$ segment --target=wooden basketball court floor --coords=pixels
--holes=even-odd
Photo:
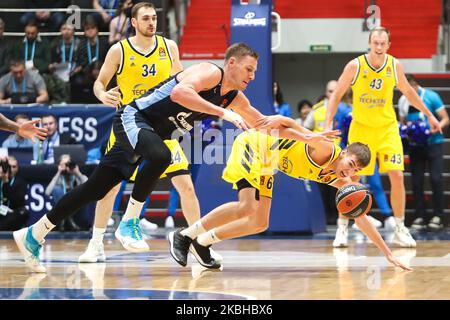
[[[78,264],[77,259],[88,243],[89,233],[52,233],[45,243],[41,258],[47,269],[47,274],[32,274],[25,266],[10,233],[0,233],[0,299],[201,299],[216,300],[235,299],[294,300],[307,299],[361,299],[365,300],[382,299],[450,299],[450,231],[414,234],[419,243],[416,249],[393,248],[394,255],[413,268],[413,272],[404,272],[389,265],[378,249],[357,230],[350,230],[348,249],[333,249],[331,245],[334,237],[333,231],[312,236],[285,236],[271,237],[263,236],[225,241],[216,245],[215,250],[224,256],[224,269],[220,271],[205,270],[190,256],[188,266],[184,268],[178,265],[170,256],[164,230],[147,240],[152,250],[147,253],[135,254],[125,251],[111,233],[106,236],[105,247],[107,258],[106,263]],[[386,232],[381,233],[388,241],[393,235]]]

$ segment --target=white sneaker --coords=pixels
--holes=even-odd
[[[143,238],[141,230],[139,224],[139,218],[133,218],[126,221],[121,221],[118,228],[115,233],[115,237],[119,240],[125,249],[131,252],[140,253],[149,251],[149,246]]]
[[[382,224],[382,222],[376,219],[369,215],[367,215],[368,220],[369,220],[374,227],[378,229],[379,228],[381,228]],[[359,228],[355,222],[352,226],[352,229],[356,229],[359,230]]]
[[[91,239],[86,250],[83,254],[79,256],[78,262],[81,263],[91,263],[104,262],[106,259],[106,255],[105,255],[103,243],[96,243],[92,240]]]
[[[113,227],[115,223],[115,220],[113,218],[109,218],[108,222],[107,223],[107,227]]]
[[[391,241],[395,244],[399,245],[400,247],[404,247],[415,248],[416,246],[416,242],[413,238],[409,232],[408,228],[404,226],[399,226],[397,225],[395,229],[393,241]]]
[[[213,259],[217,261],[217,262],[222,264],[223,260],[223,259],[222,255],[221,255],[213,250],[211,246],[210,248],[210,254]]]
[[[168,216],[165,221],[165,228],[171,228],[169,229],[175,228],[174,220],[172,216]]]
[[[387,231],[394,231],[396,226],[395,216],[390,216],[384,220],[384,229]]]
[[[333,242],[333,247],[337,248],[340,247],[348,247],[348,226],[338,226],[338,229],[337,229],[335,238]]]
[[[13,236],[19,250],[23,256],[26,264],[33,272],[42,273],[46,273],[46,268],[40,263],[40,259],[39,257],[42,244],[35,240],[32,234],[32,227],[27,227],[14,232],[13,231]]]
[[[149,232],[151,232],[156,230],[158,229],[158,225],[147,220],[148,219],[143,218],[139,220],[139,225],[144,231]]]

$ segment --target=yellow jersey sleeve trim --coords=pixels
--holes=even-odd
[[[396,67],[397,63],[395,62],[397,62],[395,58],[393,56],[392,58],[392,62],[393,70],[395,81],[395,86],[399,85],[398,84],[398,77]]]
[[[355,74],[354,78],[351,83],[351,85],[354,85],[356,82],[359,76],[360,71],[361,67],[360,59],[358,58],[356,58],[356,60],[358,64],[357,70]]]
[[[309,149],[307,144],[305,144],[305,151],[308,161],[314,166],[318,168],[322,169],[322,167],[315,163],[312,159],[309,154]]]
[[[125,51],[123,46],[122,41],[119,42],[120,46],[121,55],[119,67],[117,72],[115,73],[118,75],[120,75],[122,73],[124,64],[125,55]]]
[[[166,38],[164,37],[162,37],[166,50],[168,53],[170,59],[171,65],[171,69],[173,66],[173,60],[171,52],[169,47],[166,41]]]

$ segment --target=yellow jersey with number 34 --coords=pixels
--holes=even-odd
[[[172,58],[165,37],[155,35],[155,47],[150,53],[144,54],[135,49],[128,38],[120,41],[122,56],[121,62],[116,76],[118,86],[119,84],[121,95],[121,105],[124,105],[139,97],[153,87],[169,77],[171,73],[172,65]]]
[[[393,92],[394,88],[397,84],[397,76],[395,68],[395,59],[393,56],[386,54],[386,58],[384,63],[378,70],[371,66],[365,53],[357,58],[358,64],[358,69],[355,78],[352,83],[353,97],[353,107],[352,116],[354,121],[369,127],[377,127],[384,126],[397,122],[396,115],[393,106]]]

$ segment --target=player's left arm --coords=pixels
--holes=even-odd
[[[183,70],[183,67],[180,61],[179,54],[179,50],[177,45],[175,41],[166,38],[166,42],[169,48],[172,59],[172,64],[171,75],[174,75]]]
[[[404,94],[412,106],[413,106],[426,115],[432,132],[436,132],[438,131],[442,134],[442,130],[439,124],[439,122],[434,116],[431,111],[427,108],[416,92],[407,81],[402,64],[396,58],[395,63],[395,68],[396,70],[398,83],[397,84],[398,89]]]
[[[388,261],[394,265],[403,269],[404,270],[411,271],[412,269],[406,266],[396,259],[376,228],[374,227],[365,214],[355,218],[355,222],[361,231],[381,250],[386,257]]]

